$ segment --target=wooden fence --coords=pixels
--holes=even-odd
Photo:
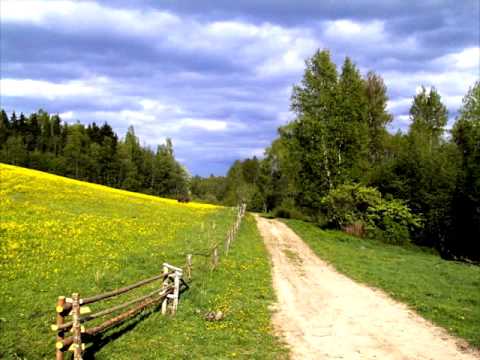
[[[81,360],[85,345],[88,338],[99,334],[106,330],[115,326],[136,315],[145,309],[161,303],[161,311],[163,315],[169,312],[174,315],[177,310],[179,299],[179,294],[189,288],[183,277],[184,270],[164,262],[163,267],[163,273],[122,288],[94,296],[83,298],[77,293],[73,293],[70,299],[64,296],[58,297],[56,305],[56,324],[51,325],[51,329],[56,332],[56,360],[63,360],[66,351],[72,351],[76,360]],[[103,310],[92,313],[88,305],[119,296],[130,291],[155,282],[162,281],[161,286],[147,294]],[[229,255],[230,247],[236,236],[246,210],[246,203],[237,207],[235,222],[228,231],[224,244],[224,254]],[[211,270],[216,269],[219,263],[219,245],[217,242],[207,255],[211,258]],[[84,324],[95,319],[119,312],[121,310],[125,311],[106,320],[98,325],[88,328]],[[192,276],[192,258],[194,254],[187,254],[185,269],[186,278],[190,280]],[[65,336],[70,332],[71,336]]]
[[[215,243],[212,247],[205,252],[189,253],[186,255],[186,259],[185,270],[186,279],[190,280],[192,276],[192,262],[193,256],[206,256],[211,258],[211,269],[214,270],[218,267],[219,263],[221,243]],[[224,254],[228,255],[231,245],[236,237],[241,225],[242,220],[245,215],[246,211],[246,204],[242,203],[236,207],[236,213],[234,222],[227,232],[227,234],[223,244],[224,250]]]
[[[162,313],[166,314],[169,307],[172,314],[176,312],[180,292],[189,287],[182,279],[182,269],[163,263],[163,273],[122,288],[91,297],[83,298],[77,293],[73,293],[71,299],[61,295],[56,302],[56,323],[50,327],[57,332],[56,351],[56,360],[64,359],[64,351],[73,351],[75,360],[82,359],[82,354],[85,347],[84,339],[98,334],[134,316],[146,308],[162,303]],[[147,294],[103,310],[92,313],[87,305],[92,304],[124,294],[130,291],[155,282],[162,281],[161,286]],[[98,325],[86,329],[83,324],[98,318],[119,312],[121,309],[125,311],[112,317]],[[72,336],[66,337],[66,332],[71,332]],[[65,320],[70,317],[70,321]]]

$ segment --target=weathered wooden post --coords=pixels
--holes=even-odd
[[[212,259],[212,270],[216,269],[218,265],[219,260],[218,255],[218,246],[215,246],[213,250]]]
[[[60,326],[64,324],[64,313],[65,296],[59,296],[57,300],[56,307],[56,323],[57,329],[59,329]],[[63,360],[64,358],[64,353],[62,349],[63,348],[64,332],[63,330],[58,330],[57,330],[56,347],[56,360]]]
[[[178,270],[175,270],[174,283],[173,303],[172,308],[172,313],[173,315],[177,313],[176,312],[178,306],[179,296],[180,284],[180,280],[182,276],[182,272]]]
[[[229,230],[228,229],[227,236],[225,244],[225,254],[228,255],[231,242],[231,231]]]
[[[72,293],[72,322],[73,344],[74,360],[82,360],[82,345],[81,336],[80,313],[80,299],[78,293]]]
[[[186,261],[186,276],[188,280],[191,280],[192,272],[192,254],[187,254]]]
[[[169,277],[168,279],[169,268],[165,265],[167,264],[163,264],[163,273],[165,276],[165,280],[164,278],[162,290],[167,288],[169,284]],[[164,316],[167,313],[168,299],[166,296],[162,303],[161,312]]]

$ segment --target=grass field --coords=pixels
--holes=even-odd
[[[176,201],[123,191],[64,178],[36,171],[0,164],[0,358],[29,359],[53,358],[55,334],[48,329],[54,320],[54,305],[58,295],[69,295],[76,290],[85,297],[122,286],[159,273],[164,261],[183,267],[186,252],[202,252],[218,241],[222,241],[234,216],[233,209],[193,203],[181,204]],[[194,256],[191,289],[184,294],[176,317],[162,317],[157,310],[148,312],[105,334],[87,349],[87,355],[99,359],[240,358],[276,359],[284,357],[285,349],[272,333],[268,306],[273,300],[268,258],[253,220],[248,215],[228,257],[222,256],[218,271],[209,271],[207,257]],[[209,310],[223,310],[227,315],[221,322],[206,322],[202,316]]]
[[[287,224],[324,260],[330,263],[339,271],[356,280],[382,289],[393,297],[407,304],[424,317],[445,328],[451,333],[463,338],[476,347],[480,347],[480,267],[463,263],[445,261],[438,256],[413,247],[407,248],[389,245],[377,241],[352,237],[337,231],[324,231],[312,224],[296,220],[286,220]]]

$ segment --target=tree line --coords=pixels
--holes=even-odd
[[[170,197],[187,197],[189,176],[187,170],[175,159],[172,142],[169,138],[154,150],[146,146],[142,146],[131,125],[124,138],[120,139],[109,124],[98,125],[94,122],[86,126],[80,123],[68,124],[57,115],[51,115],[42,110],[26,116],[22,113],[18,116],[14,111],[9,117],[3,108],[0,112],[0,162],[41,170],[65,176],[128,190]]]
[[[408,131],[391,134],[386,130],[393,118],[387,110],[387,89],[381,76],[373,72],[363,75],[348,56],[339,71],[327,49],[315,53],[307,62],[301,83],[293,87],[291,106],[296,115],[295,119],[278,130],[278,136],[267,150],[263,159],[253,158],[235,162],[225,177],[193,178],[191,183],[193,196],[230,205],[244,199],[252,210],[270,212],[283,216],[305,218],[316,222],[321,226],[338,228],[396,243],[411,241],[419,245],[435,248],[444,258],[480,260],[480,81],[476,82],[464,97],[462,106],[451,130],[447,131],[448,111],[436,89],[423,87],[414,95],[409,113],[411,122]]]

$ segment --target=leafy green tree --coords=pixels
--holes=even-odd
[[[458,179],[452,214],[454,218],[453,230],[445,245],[446,249],[457,255],[471,257],[469,258],[480,260],[480,162],[480,81],[477,81],[463,99],[463,105],[460,111],[452,132],[454,141],[459,150],[460,160],[460,173]]]
[[[368,151],[369,149],[369,132],[367,118],[368,103],[365,88],[364,82],[358,70],[351,60],[347,57],[344,62],[339,80],[338,113],[338,120],[333,124],[334,128],[332,130],[337,156],[336,169],[337,167],[337,179],[336,184],[342,183],[349,180],[360,181],[364,179],[370,168]]]
[[[292,108],[298,115],[292,127],[292,139],[288,142],[292,152],[296,154],[296,159],[299,163],[298,186],[298,201],[301,206],[314,209],[317,207],[322,195],[332,188],[337,152],[332,143],[336,140],[332,131],[337,121],[338,76],[335,64],[331,61],[330,54],[327,50],[316,52],[313,57],[306,62],[306,69],[301,84],[294,87],[292,98]]]
[[[9,136],[2,150],[2,157],[8,160],[11,164],[21,166],[26,165],[28,157],[28,153],[26,147],[22,138],[20,135],[15,135],[13,136]]]
[[[423,85],[420,92],[414,97],[413,103],[410,109],[410,116],[412,121],[411,130],[410,128],[411,133],[416,133],[424,137],[430,151],[432,151],[436,145],[438,145],[444,132],[448,117],[446,106],[441,102],[441,98],[437,90],[433,87],[428,92]]]
[[[387,88],[382,78],[378,75],[371,71],[367,73],[365,81],[365,90],[367,101],[367,106],[366,113],[369,132],[369,151],[372,163],[378,164],[384,154],[388,134],[386,127],[393,119],[392,115],[388,113],[387,108],[388,97],[387,94]]]
[[[412,122],[408,133],[403,143],[404,147],[400,152],[395,162],[393,178],[397,185],[401,184],[401,191],[391,194],[406,201],[414,213],[423,215],[425,222],[423,229],[415,234],[415,240],[418,244],[440,248],[450,227],[450,221],[449,216],[453,198],[457,173],[457,161],[455,149],[443,140],[442,136],[447,119],[447,112],[437,91],[433,87],[428,93],[423,86],[421,91],[414,97],[410,111]]]
[[[81,124],[77,123],[69,127],[68,131],[67,142],[64,151],[65,157],[67,161],[68,166],[67,167],[69,173],[76,178],[80,178],[84,176],[85,170],[85,165],[87,157],[85,156],[86,151],[85,147],[86,139],[86,135],[84,132],[84,128]]]

